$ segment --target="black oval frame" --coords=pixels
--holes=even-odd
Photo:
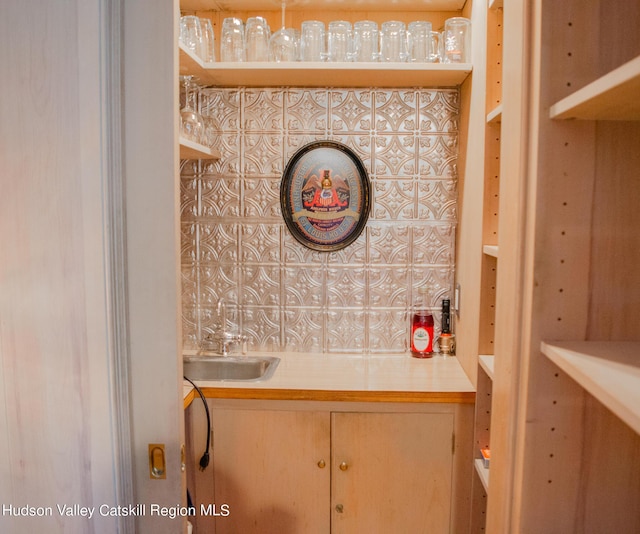
[[[364,229],[368,220],[371,203],[371,188],[369,178],[365,166],[357,155],[347,146],[337,141],[323,140],[309,143],[297,150],[289,160],[283,173],[280,190],[280,200],[283,217],[286,224],[293,237],[304,246],[313,250],[330,252],[344,249],[355,241],[360,235]],[[308,238],[297,221],[295,209],[292,200],[292,188],[296,181],[304,178],[297,175],[297,170],[304,159],[309,158],[314,150],[328,148],[333,149],[347,155],[353,164],[360,193],[360,201],[358,205],[358,221],[348,232],[338,238],[324,243]],[[328,161],[328,167],[332,164]]]

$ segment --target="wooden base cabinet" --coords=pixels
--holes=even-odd
[[[188,459],[188,487],[198,514],[191,520],[199,532],[258,534],[332,533],[341,534],[401,532],[438,534],[459,531],[451,526],[454,467],[454,435],[456,411],[452,406],[434,405],[424,412],[395,412],[337,411],[312,408],[307,410],[299,403],[279,402],[273,410],[270,402],[209,400],[213,434],[210,466],[203,472],[196,469],[206,441],[206,419],[201,402],[192,403],[187,413]],[[218,515],[203,515],[201,510],[211,504]]]

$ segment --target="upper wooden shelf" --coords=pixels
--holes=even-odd
[[[640,120],[640,55],[556,103],[550,109],[550,118],[555,119],[617,120]]]
[[[210,149],[205,146],[180,136],[179,142],[180,144],[180,159],[220,159],[220,152],[216,149]]]
[[[543,342],[540,347],[543,353],[592,395],[640,435],[640,342],[562,342],[547,343]]]
[[[197,84],[205,86],[209,85],[225,87],[241,86],[248,87],[276,87],[283,86],[306,87],[451,87],[461,84],[471,72],[472,68],[470,64],[397,63],[348,63],[302,62],[281,63],[269,62],[221,62],[204,64],[199,58],[195,57],[180,44],[180,74],[194,76]]]
[[[294,11],[308,10],[357,11],[457,11],[462,9],[466,0],[395,0],[391,2],[387,0],[287,0],[286,9]],[[282,4],[281,0],[181,0],[180,5],[182,11],[269,11],[280,10]]]
[[[504,0],[489,0],[488,8],[493,9],[498,9],[503,8],[504,4]]]

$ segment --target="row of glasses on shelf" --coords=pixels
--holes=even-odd
[[[429,21],[413,21],[407,25],[400,21],[385,21],[379,28],[377,22],[365,20],[352,23],[341,20],[330,22],[326,28],[323,22],[315,20],[303,21],[300,30],[286,28],[283,4],[281,28],[273,33],[264,17],[250,17],[245,23],[235,16],[223,19],[220,38],[220,61],[227,62],[262,61],[287,62],[291,61],[368,62],[420,62],[469,63],[471,59],[471,20],[461,17],[454,17],[446,20],[443,32],[434,31]],[[212,27],[209,20],[189,15],[181,26],[186,30],[180,34],[185,45],[206,62],[215,61],[213,32],[192,30],[201,21],[201,27]]]
[[[221,42],[221,61],[289,61],[370,62],[374,61],[397,62],[431,62],[466,63],[471,61],[471,22],[467,18],[458,17],[447,19],[444,32],[433,31],[431,22],[425,21],[413,21],[407,25],[400,21],[385,21],[379,28],[377,22],[366,20],[353,23],[341,20],[330,22],[326,28],[323,22],[315,20],[303,21],[300,31],[284,27],[270,36],[268,25],[260,16],[248,19],[243,34],[243,22],[237,18],[227,18],[223,23]]]
[[[203,94],[200,87],[194,83],[192,76],[181,76],[180,78],[182,85],[181,99],[184,103],[180,110],[180,134],[182,137],[210,148],[212,148],[219,135],[220,130],[218,122],[214,116],[203,109]]]

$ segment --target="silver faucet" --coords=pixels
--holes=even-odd
[[[235,344],[242,344],[242,352],[246,353],[245,345],[247,340],[246,336],[239,334],[235,334],[231,331],[227,331],[227,324],[226,301],[222,298],[218,300],[217,309],[217,313],[220,320],[220,325],[217,332],[214,335],[208,334],[204,337],[203,342],[216,342],[218,350],[216,351],[221,355],[226,357],[229,353],[229,348]]]

